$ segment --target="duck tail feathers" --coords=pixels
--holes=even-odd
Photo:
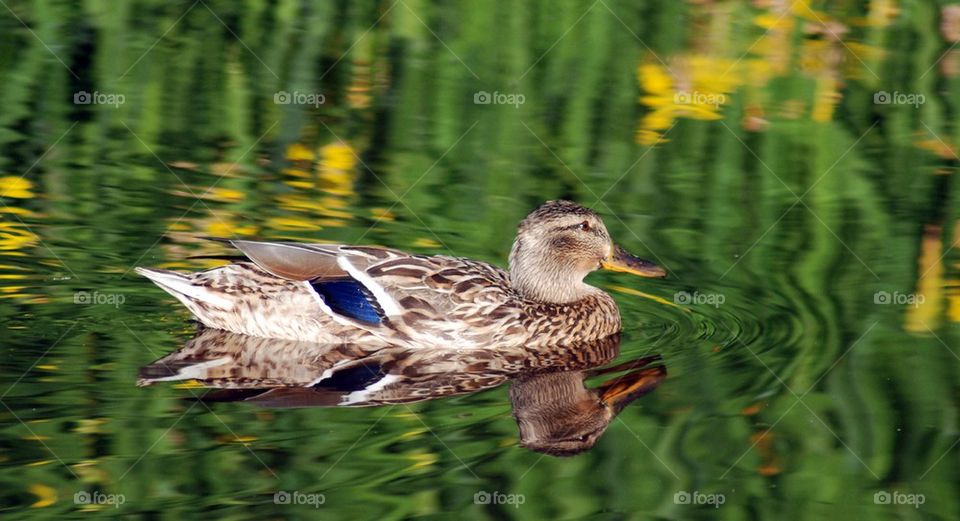
[[[206,285],[197,284],[194,276],[161,269],[138,267],[134,270],[139,274],[149,279],[162,289],[174,296],[196,314],[195,308],[197,304],[213,306],[223,309],[229,309],[232,305],[229,299],[225,298],[223,294]]]

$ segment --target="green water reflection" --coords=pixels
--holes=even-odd
[[[0,361],[0,515],[5,518],[78,518],[91,510],[105,516],[400,518],[710,518],[959,518],[958,395],[960,296],[957,291],[957,107],[960,103],[960,14],[945,2],[624,2],[333,2],[6,1],[0,10],[0,312],[6,330]],[[423,253],[450,253],[505,264],[516,223],[540,202],[561,196],[595,208],[624,247],[670,268],[671,278],[652,282],[598,274],[589,279],[618,298],[625,325],[620,361],[660,352],[670,374],[657,390],[621,413],[592,450],[573,458],[554,458],[521,449],[506,387],[407,406],[354,409],[264,410],[244,404],[199,405],[178,385],[135,388],[138,368],[178,348],[194,334],[188,315],[175,301],[130,271],[136,264],[195,270],[216,262],[188,258],[220,251],[195,237],[205,235],[380,244]],[[275,504],[279,492],[312,499],[301,504]],[[483,503],[481,493],[515,498],[510,504]]]

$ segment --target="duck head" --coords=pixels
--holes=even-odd
[[[664,277],[667,271],[651,262],[634,256],[613,242],[602,220],[594,211],[569,201],[557,200],[546,202],[531,213],[521,222],[509,259],[511,284],[526,297],[543,302],[564,303],[579,300],[592,290],[583,281],[587,274],[598,269],[625,272],[644,277]]]

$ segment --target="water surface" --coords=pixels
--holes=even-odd
[[[957,187],[958,19],[955,8],[933,2],[806,3],[802,2],[536,2],[523,6],[408,1],[319,3],[143,2],[7,2],[0,11],[0,314],[5,331],[0,360],[0,516],[76,519],[92,511],[104,516],[265,518],[270,517],[380,518],[737,519],[754,518],[958,518],[958,427]],[[651,281],[598,272],[588,279],[617,298],[625,326],[618,362],[659,353],[670,373],[656,390],[622,411],[591,450],[569,459],[522,449],[506,385],[458,397],[369,408],[264,409],[245,403],[197,403],[191,382],[136,388],[139,368],[181,347],[195,332],[185,309],[131,270],[137,264],[195,271],[218,262],[188,257],[222,252],[199,236],[343,242],[467,256],[505,265],[517,222],[544,200],[563,197],[596,209],[620,244],[669,268],[669,279]]]

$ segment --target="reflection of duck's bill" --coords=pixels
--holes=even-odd
[[[634,400],[654,390],[666,377],[667,372],[665,366],[655,366],[641,369],[611,380],[598,387],[602,401],[617,413]]]
[[[612,271],[623,272],[643,277],[654,278],[661,278],[666,276],[666,270],[662,267],[650,261],[634,256],[619,246],[614,245],[608,258],[602,260],[600,264],[601,268]]]

